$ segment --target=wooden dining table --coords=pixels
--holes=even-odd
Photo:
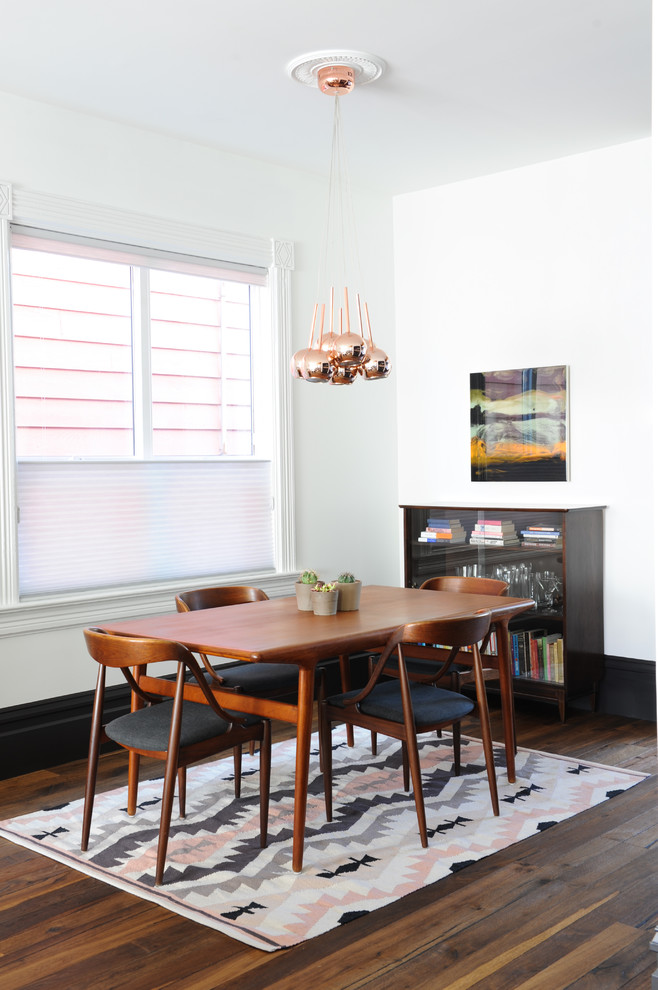
[[[344,676],[348,655],[381,648],[399,626],[415,621],[455,618],[483,610],[491,611],[497,633],[498,657],[486,657],[486,666],[497,665],[499,672],[507,772],[510,783],[515,781],[515,740],[511,658],[507,625],[512,617],[536,604],[530,599],[370,585],[363,587],[359,610],[324,617],[298,610],[295,597],[285,598],[123,621],[100,622],[96,624],[110,633],[173,640],[194,651],[229,659],[255,662],[296,664],[299,668],[297,703],[228,692],[212,686],[220,704],[235,709],[239,697],[239,710],[291,723],[296,726],[296,750],[292,868],[296,873],[302,870],[316,666],[320,661],[339,656]],[[140,686],[157,694],[173,694],[173,683],[146,671],[140,675]],[[189,700],[204,701],[200,688],[190,683],[185,690]]]

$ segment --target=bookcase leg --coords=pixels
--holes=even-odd
[[[565,724],[566,718],[566,698],[564,694],[560,694],[558,698],[559,713],[560,721]]]

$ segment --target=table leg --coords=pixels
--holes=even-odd
[[[139,779],[140,755],[132,750],[130,750],[128,760],[128,789],[127,812],[129,816],[134,816],[136,812]],[[144,700],[131,691],[131,712],[138,710],[144,707]],[[133,668],[132,672],[137,684],[146,672],[146,665],[140,665]]]
[[[339,664],[341,683],[341,689],[344,694],[352,688],[351,679],[351,671],[349,661],[349,655],[344,654],[339,656]],[[352,725],[346,725],[346,737],[348,747],[354,747],[354,731]]]
[[[315,676],[314,670],[300,667],[298,686],[298,705],[294,805],[293,844],[293,871],[298,873],[302,870],[309,770]]]
[[[515,765],[516,741],[511,658],[508,627],[508,619],[502,619],[495,622],[497,641],[497,650],[499,658],[499,677],[501,696],[501,705],[503,720],[508,780],[510,784],[516,782]]]

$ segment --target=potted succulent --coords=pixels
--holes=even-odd
[[[359,610],[362,582],[356,579],[351,572],[344,572],[339,575],[336,584],[338,591],[338,610],[341,611]]]
[[[338,603],[338,589],[336,583],[324,583],[320,581],[314,587],[311,592],[312,606],[314,614],[319,615],[332,615],[336,614]]]
[[[317,573],[313,570],[304,570],[300,575],[298,580],[295,585],[295,589],[297,601],[297,610],[312,611],[313,607],[311,597],[311,592],[319,580]]]

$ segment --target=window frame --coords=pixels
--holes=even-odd
[[[216,583],[256,583],[270,594],[293,594],[294,577],[294,486],[292,432],[292,396],[287,362],[291,347],[291,274],[294,267],[293,243],[231,233],[37,193],[0,183],[0,540],[3,550],[0,559],[0,637],[97,621],[171,610],[173,593],[181,589],[177,580],[110,590],[47,595],[24,602],[19,601],[15,436],[14,429],[12,324],[10,278],[10,227],[13,223],[62,235],[83,236],[148,250],[167,251],[197,259],[206,258],[230,264],[255,266],[268,269],[273,362],[271,379],[273,423],[272,475],[274,499],[275,571],[216,576]],[[213,584],[213,576],[204,575],[202,580]]]

